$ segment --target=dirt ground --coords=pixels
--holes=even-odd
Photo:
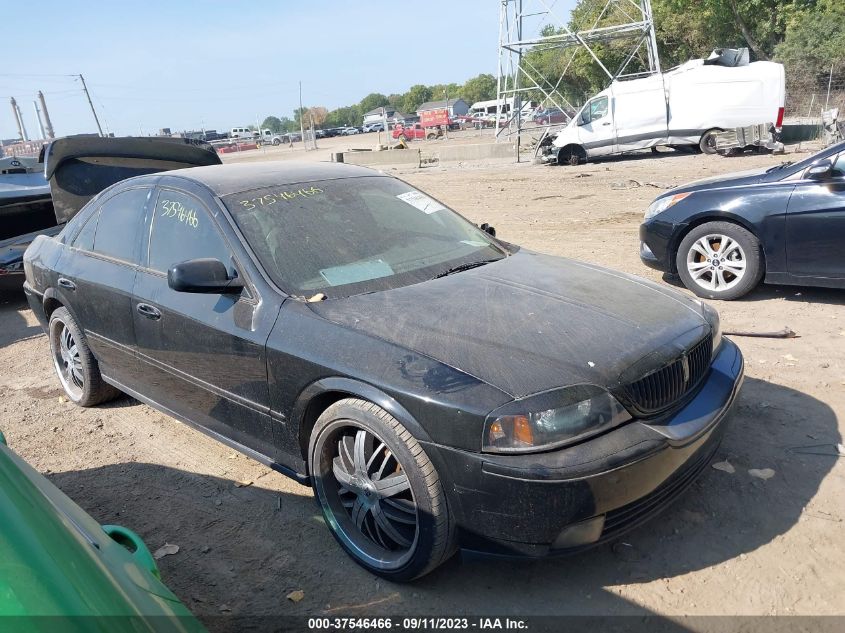
[[[326,530],[309,490],[127,396],[107,406],[84,410],[63,401],[49,360],[48,344],[18,291],[0,295],[0,422],[12,447],[102,523],[121,523],[139,532],[152,549],[173,542],[181,551],[159,561],[164,580],[213,631],[227,628],[225,615],[391,615],[404,614],[471,615],[583,614],[746,615],[845,614],[842,588],[845,584],[845,460],[836,456],[845,423],[845,291],[765,285],[740,302],[716,302],[726,330],[772,331],[789,325],[800,337],[788,340],[735,338],[746,357],[747,378],[715,462],[729,461],[734,472],[708,468],[690,490],[662,515],[616,542],[567,559],[532,561],[479,560],[457,557],[434,573],[411,585],[386,584],[360,569],[345,556]],[[664,187],[706,176],[785,161],[772,155],[729,158],[669,153],[627,158],[574,167],[549,167],[530,164],[462,164],[392,172],[439,198],[474,221],[494,224],[501,238],[538,251],[582,259],[660,281],[660,276],[639,263],[637,229],[645,207]],[[234,160],[280,158],[324,159],[341,141],[333,138],[316,153],[281,147],[239,156]],[[773,469],[774,475],[766,480],[754,477],[750,469]],[[284,596],[300,588],[305,598],[295,604]]]

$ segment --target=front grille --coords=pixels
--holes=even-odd
[[[628,385],[626,392],[627,397],[636,412],[643,415],[650,415],[661,412],[684,398],[686,394],[696,386],[707,371],[710,365],[712,350],[711,336],[707,336],[669,364]]]

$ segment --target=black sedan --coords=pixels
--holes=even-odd
[[[69,399],[89,407],[125,392],[312,486],[330,531],[358,564],[389,579],[408,580],[433,570],[459,547],[503,554],[540,555],[573,551],[611,539],[664,507],[705,467],[722,437],[723,421],[742,381],[743,361],[737,346],[721,337],[718,314],[702,303],[632,276],[529,251],[498,240],[427,195],[390,176],[343,164],[263,163],[192,168],[130,178],[107,189],[80,210],[57,238],[39,237],[25,253],[25,294],[48,334],[55,368]]]
[[[838,143],[799,162],[698,181],[664,193],[652,203],[640,228],[641,259],[649,267],[680,276],[685,286],[701,297],[730,300],[745,295],[763,280],[767,283],[845,288],[845,143]]]

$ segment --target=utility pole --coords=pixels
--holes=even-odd
[[[304,147],[307,151],[307,145],[305,141],[305,135],[304,122],[303,115],[304,117],[302,102],[302,83],[300,79],[299,84],[299,114],[301,130],[301,139]]]
[[[43,93],[39,89],[38,95],[37,95],[41,105],[41,109],[43,117],[45,129],[48,138],[54,138],[54,132],[50,117],[48,111]]]
[[[92,101],[85,82],[83,75],[79,73],[79,78],[81,82],[88,101],[97,126],[99,132],[99,136],[103,137],[103,132]]]

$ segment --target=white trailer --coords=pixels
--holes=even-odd
[[[785,78],[783,65],[772,62],[758,62],[732,67],[706,63],[701,59],[690,61],[666,73],[625,81],[617,81],[590,99],[564,129],[558,133],[546,151],[545,159],[572,164],[595,157],[658,146],[698,146],[707,153],[715,153],[717,133],[764,124],[778,133],[782,124],[785,98]],[[758,143],[774,148],[778,140],[773,136]]]

